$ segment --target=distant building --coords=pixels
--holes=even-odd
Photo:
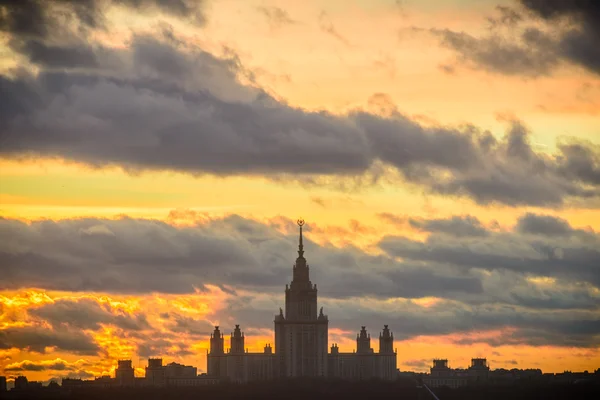
[[[173,362],[164,366],[165,370],[165,378],[169,379],[170,378],[193,378],[197,377],[197,368],[192,366],[187,366]]]
[[[490,369],[488,364],[486,358],[473,358],[471,361],[471,365],[468,369],[468,377],[471,382],[486,382],[489,377],[489,373]]]
[[[43,383],[39,381],[29,381],[27,384],[27,390],[35,390],[42,389],[43,387]]]
[[[26,390],[28,387],[28,379],[24,376],[18,376],[15,378],[14,385],[14,389],[17,390]]]
[[[83,387],[91,381],[85,381],[80,378],[74,379],[76,378],[63,378],[61,382],[61,386],[64,388],[79,388]]]
[[[396,360],[397,354],[393,348],[393,335],[386,324],[380,336],[380,349],[378,353],[374,353],[370,346],[370,337],[363,326],[357,338],[357,350],[353,353],[340,353],[336,345],[332,346],[330,355],[327,353],[328,345],[328,316],[323,313],[323,307],[317,313],[317,285],[310,282],[309,267],[304,256],[302,228],[305,222],[301,220],[297,222],[300,227],[298,256],[293,267],[293,277],[291,283],[285,288],[285,312],[280,307],[279,314],[274,317],[275,349],[267,344],[262,353],[249,353],[245,348],[245,337],[237,324],[230,338],[230,349],[226,352],[224,346],[224,338],[218,326],[211,335],[207,365],[208,375],[215,378],[236,382],[242,382],[292,377],[337,377],[345,379],[368,379],[372,378],[393,380],[397,378]]]
[[[7,390],[7,380],[5,376],[0,376],[0,393],[6,392]]]
[[[115,386],[116,383],[114,379],[107,375],[103,375],[103,376],[95,378],[92,384],[96,387],[102,387],[106,388]]]
[[[162,358],[149,358],[148,361],[148,365],[145,369],[146,384],[152,386],[165,386],[165,369],[162,364]]]
[[[122,386],[134,386],[134,378],[135,376],[134,369],[132,366],[132,360],[119,360],[115,372],[115,380],[117,385]]]
[[[447,386],[445,387],[455,388],[463,386],[467,384],[467,377],[457,372],[449,367],[447,359],[433,359],[433,365],[430,370],[430,375],[423,378],[423,383],[431,387],[440,387]]]

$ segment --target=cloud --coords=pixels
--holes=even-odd
[[[493,270],[499,269],[534,275],[561,278],[576,282],[589,282],[598,287],[600,283],[598,268],[600,264],[600,255],[599,248],[600,238],[596,232],[575,231],[562,219],[550,216],[530,214],[522,215],[512,232],[489,233],[485,236],[460,238],[460,234],[452,236],[433,234],[423,241],[416,241],[402,236],[389,236],[382,239],[379,245],[388,255],[416,262],[432,262],[446,264],[464,270],[474,269]],[[532,233],[545,236],[546,240],[521,234]],[[441,226],[448,227],[450,221]],[[455,227],[459,233],[461,227]]]
[[[527,213],[519,218],[516,228],[519,232],[552,236],[556,236],[569,235],[575,232],[571,227],[567,220],[557,217],[545,215],[539,215],[531,213]]]
[[[174,332],[181,332],[189,334],[194,336],[207,337],[212,333],[214,327],[211,323],[205,320],[197,319],[177,314],[172,314],[170,317],[174,318],[174,323],[170,329]]]
[[[443,45],[456,51],[460,56],[459,61],[475,69],[483,68],[506,75],[531,76],[547,75],[559,65],[560,59],[554,50],[554,46],[541,31],[532,28],[522,34],[517,40],[505,38],[499,35],[492,35],[487,37],[479,38],[464,32],[457,32],[446,29],[431,29],[432,33],[440,38]]]
[[[258,11],[265,16],[272,30],[273,29],[278,29],[286,25],[296,24],[298,22],[291,18],[291,17],[287,11],[281,8],[272,6],[269,7],[263,6],[257,8]]]
[[[104,351],[114,356],[124,352],[148,356],[161,354],[181,358],[194,353],[194,341],[207,337],[215,323],[227,329],[238,323],[248,332],[267,332],[272,326],[272,319],[283,302],[282,291],[291,274],[291,266],[296,255],[297,239],[294,222],[283,218],[262,223],[234,215],[221,218],[209,218],[191,227],[178,227],[151,220],[124,218],[113,220],[85,219],[24,222],[0,219],[0,261],[8,278],[1,282],[3,289],[38,288],[65,291],[96,291],[119,300],[119,293],[135,293],[137,313],[115,305],[128,300],[111,301],[96,299],[83,293],[68,298],[32,297],[45,299],[43,304],[28,300],[26,327],[14,326],[14,320],[3,319],[10,327],[0,331],[0,347],[46,352],[48,346],[89,355]],[[477,220],[467,216],[446,219],[414,219],[429,229],[427,238],[421,241],[395,236],[386,237],[377,243],[384,254],[370,254],[349,245],[341,248],[313,243],[309,228],[304,243],[313,282],[318,284],[320,304],[331,317],[333,328],[353,332],[364,324],[374,333],[385,323],[393,328],[398,341],[423,336],[458,335],[449,339],[458,343],[518,344],[587,347],[597,346],[600,329],[598,315],[598,233],[569,227],[559,235],[522,227],[557,226],[561,224],[531,224],[537,218],[545,222],[551,216],[524,214],[511,230],[489,230],[485,235],[464,233],[466,221],[477,227]],[[113,345],[101,339],[107,327],[120,341]],[[113,235],[83,233],[96,226],[106,226]],[[199,297],[206,296],[206,313],[188,312],[199,304]],[[479,330],[487,335],[465,335]],[[151,302],[142,300],[152,291]],[[210,300],[217,291],[219,302]],[[167,309],[154,307],[174,303]],[[561,257],[557,256],[556,248],[562,249]],[[452,235],[452,228],[462,233]]]
[[[139,12],[151,12],[156,10],[165,13],[200,24],[204,23],[203,6],[203,0],[178,0],[167,2],[160,0],[66,0],[55,4],[41,0],[20,0],[4,2],[0,6],[0,31],[5,31],[19,37],[47,38],[65,30],[63,24],[74,21],[65,20],[64,13],[69,12],[79,28],[87,29],[94,28],[105,28],[105,13],[110,6],[124,6]]]
[[[0,349],[8,349],[15,348],[45,354],[48,347],[53,347],[59,350],[85,355],[95,355],[100,351],[100,347],[89,334],[80,331],[66,330],[67,329],[53,330],[36,326],[25,326],[21,327],[11,327],[0,330]]]
[[[420,359],[418,360],[411,360],[401,361],[401,364],[421,370],[429,368],[431,365],[431,360],[429,359]]]
[[[413,228],[429,232],[436,232],[459,236],[485,236],[489,233],[477,218],[469,215],[465,215],[463,216],[453,216],[449,219],[424,219],[410,218],[408,221]]]
[[[21,371],[77,371],[83,367],[83,366],[90,365],[86,360],[79,360],[73,363],[57,358],[53,360],[47,360],[35,361],[25,360],[6,365],[4,371],[16,372]]]
[[[510,205],[559,206],[572,199],[588,200],[600,196],[600,148],[590,142],[562,143],[554,154],[536,153],[529,143],[529,132],[520,121],[508,120],[509,130],[500,141],[491,133],[473,126],[453,127],[434,125],[426,127],[387,105],[387,116],[379,116],[357,109],[345,115],[335,115],[324,111],[311,112],[288,105],[254,84],[252,75],[231,51],[220,57],[178,39],[171,27],[165,26],[154,35],[133,34],[127,49],[111,49],[85,41],[86,51],[68,42],[73,54],[30,48],[43,55],[43,61],[34,61],[42,70],[34,75],[21,71],[11,76],[0,76],[0,94],[4,101],[0,114],[0,156],[4,158],[58,157],[98,167],[116,165],[128,171],[169,170],[193,174],[240,175],[262,175],[281,182],[301,182],[308,185],[349,179],[362,186],[386,180],[394,183],[405,181],[430,193],[469,197],[481,204],[500,203]],[[23,47],[22,51],[31,58],[42,59]],[[62,63],[60,69],[49,68],[58,62]]]
[[[28,224],[11,220],[0,220],[0,255],[7,279],[0,284],[5,289],[28,287],[75,291],[103,291],[127,293],[140,293],[152,291],[167,293],[192,293],[197,289],[203,290],[207,284],[223,286],[228,285],[271,291],[280,289],[281,284],[289,279],[289,265],[296,258],[297,234],[287,235],[281,233],[275,225],[271,226],[237,216],[230,216],[222,219],[213,219],[195,227],[174,227],[163,222],[125,218],[117,220],[85,219],[35,222]],[[421,296],[451,292],[480,293],[482,288],[478,276],[451,276],[434,268],[407,264],[401,265],[388,259],[369,255],[354,247],[338,248],[318,245],[306,238],[306,245],[310,247],[311,261],[320,267],[313,272],[321,288],[332,296],[348,297],[357,292],[375,296]],[[94,318],[86,323],[109,323],[134,328],[144,323],[140,316],[116,315],[93,301],[68,302],[64,301],[51,308],[37,310],[38,315],[57,321],[85,324],[85,314]],[[103,224],[114,235],[89,235],[82,232]],[[293,221],[285,220],[287,232],[295,228]]]
[[[562,56],[572,62],[580,65],[595,73],[600,73],[600,7],[596,1],[565,1],[555,0],[551,1],[529,0],[519,0],[523,6],[550,24],[567,20],[572,23],[562,32],[558,42],[558,47]]]
[[[476,37],[464,32],[457,32],[446,29],[431,29],[432,33],[440,38],[443,45],[454,50],[459,56],[459,62],[474,68],[483,68],[496,73],[530,77],[549,75],[566,62],[580,66],[595,74],[600,72],[600,9],[594,1],[568,1],[520,0],[516,7],[497,6],[496,15],[489,17],[490,31],[487,35]]]
[[[109,305],[100,303],[96,300],[83,298],[85,299],[71,300],[65,299],[56,301],[37,308],[31,309],[29,313],[40,318],[45,320],[55,327],[59,327],[62,325],[85,330],[89,329],[96,330],[100,329],[100,324],[110,324],[125,330],[135,331],[149,328],[149,324],[143,314],[132,315],[125,312],[114,309]]]

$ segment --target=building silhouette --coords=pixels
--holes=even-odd
[[[132,360],[118,360],[117,365],[115,372],[115,379],[118,385],[123,386],[133,386],[135,378],[134,370],[132,366]]]
[[[299,220],[299,239],[298,256],[293,266],[292,281],[285,289],[285,306],[274,319],[275,339],[275,352],[268,343],[262,353],[251,353],[245,350],[245,337],[238,324],[230,336],[230,348],[226,352],[224,346],[224,336],[217,325],[210,337],[210,350],[207,357],[207,365],[208,375],[224,380],[242,382],[280,378],[317,377],[333,377],[345,379],[395,379],[397,375],[396,364],[397,354],[393,346],[393,335],[386,324],[379,338],[379,353],[374,352],[370,344],[370,337],[364,325],[357,337],[357,350],[352,353],[340,353],[335,343],[328,355],[328,316],[324,314],[322,306],[318,311],[317,294],[317,285],[310,281],[310,268],[304,255],[302,228],[304,224],[304,220]]]
[[[145,376],[147,384],[153,386],[165,386],[165,369],[162,364],[162,358],[149,358],[147,367],[145,369]]]

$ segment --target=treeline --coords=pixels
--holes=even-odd
[[[134,399],[155,400],[179,399],[183,400],[212,399],[279,399],[283,400],[352,399],[381,399],[432,400],[431,395],[423,388],[417,387],[414,381],[406,380],[391,382],[379,382],[310,381],[293,380],[291,381],[278,381],[237,385],[219,385],[202,387],[160,388],[84,388],[67,390],[63,389],[47,389],[18,393],[12,392],[6,393],[6,398],[17,399],[51,399],[128,400]],[[548,400],[571,400],[600,398],[600,385],[596,383],[573,384],[522,385],[465,387],[457,389],[437,388],[433,390],[441,400],[494,400],[498,399],[523,400],[541,399]]]

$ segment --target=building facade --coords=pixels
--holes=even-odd
[[[299,239],[298,256],[292,270],[292,281],[285,289],[285,307],[280,309],[274,320],[275,346],[273,350],[268,343],[263,353],[249,353],[244,346],[245,337],[237,324],[230,338],[230,348],[225,352],[223,335],[217,325],[210,338],[210,348],[207,358],[208,375],[214,377],[235,382],[242,382],[280,378],[306,378],[333,377],[347,379],[397,379],[396,363],[397,354],[393,347],[393,335],[386,324],[379,340],[379,352],[375,353],[370,346],[370,338],[364,326],[357,337],[357,350],[352,353],[340,353],[336,344],[328,355],[328,316],[323,313],[323,308],[318,309],[317,286],[310,281],[310,268],[304,255],[302,228],[305,221],[299,220]]]
[[[370,334],[367,333],[365,326],[362,326],[361,330],[356,339],[357,345],[356,350],[352,353],[340,353],[337,344],[332,345],[330,354],[328,356],[328,376],[334,378],[357,380],[378,379],[391,380],[396,379],[397,375],[396,362],[396,355],[393,345],[393,335],[389,330],[388,325],[384,325],[384,329],[379,336],[379,352],[375,353],[370,344]]]
[[[453,369],[449,367],[447,359],[434,359],[429,375],[423,378],[424,383],[432,387],[440,387],[444,386],[454,388],[464,386],[468,384],[482,383],[488,381],[490,368],[485,358],[472,358],[470,367],[466,369]]]

